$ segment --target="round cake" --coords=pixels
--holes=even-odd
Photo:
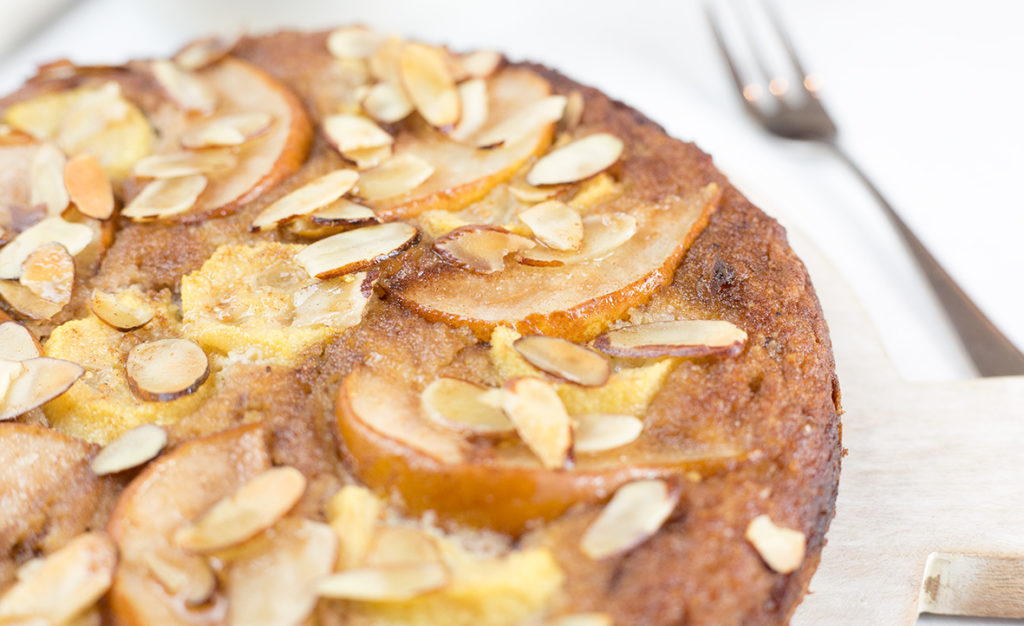
[[[674,139],[638,112],[543,66],[510,62],[494,51],[458,52],[353,26],[322,33],[289,32],[191,43],[172,58],[87,67],[55,61],[0,105],[0,424],[0,623],[443,625],[786,624],[808,587],[833,514],[841,456],[839,394],[827,326],[805,268],[787,244],[784,230],[743,197],[696,146]]]

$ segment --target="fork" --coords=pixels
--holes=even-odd
[[[786,97],[789,85],[782,74],[769,71],[765,51],[759,52],[749,22],[744,21],[742,25],[755,59],[755,64],[768,88],[756,81],[745,81],[740,72],[738,62],[727,45],[715,13],[705,0],[704,9],[717,45],[726,63],[748,113],[772,134],[792,140],[814,141],[829,148],[849,168],[871,193],[905,244],[931,286],[964,347],[981,376],[1024,375],[1024,355],[996,327],[950,276],[900,217],[874,184],[837,141],[838,129],[818,97],[816,81],[805,72],[792,44],[771,4],[764,1],[764,12],[790,63],[792,72],[798,77],[796,89],[800,98],[796,102]]]

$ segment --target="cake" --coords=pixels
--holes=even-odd
[[[827,327],[806,270],[787,244],[784,229],[748,201],[696,146],[672,138],[642,114],[544,66],[510,62],[494,51],[461,53],[353,26],[320,33],[287,32],[190,43],[173,58],[94,67],[52,62],[0,105],[0,420],[0,622],[155,624],[785,624],[808,588],[833,514],[841,453],[838,388]]]

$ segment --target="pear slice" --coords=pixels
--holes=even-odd
[[[489,79],[487,85],[487,120],[477,131],[464,137],[460,134],[458,143],[417,117],[406,120],[404,129],[395,139],[395,155],[412,155],[431,165],[435,171],[425,182],[398,196],[374,198],[369,204],[382,219],[414,216],[428,210],[459,210],[487,195],[495,186],[509,179],[533,156],[543,153],[549,146],[553,137],[554,123],[541,123],[517,140],[488,151],[477,151],[478,137],[517,114],[522,109],[550,95],[550,85],[536,73],[523,68],[504,68]]]
[[[703,229],[717,206],[721,193],[717,185],[711,184],[682,197],[669,196],[657,204],[636,204],[628,215],[637,222],[636,233],[603,256],[555,267],[538,267],[511,263],[503,272],[488,274],[467,272],[447,264],[439,263],[415,274],[386,281],[384,286],[392,296],[407,308],[430,320],[468,327],[486,341],[494,327],[501,324],[512,326],[524,334],[547,334],[575,341],[588,341],[603,331],[606,326],[668,282],[689,245]]]
[[[598,503],[621,484],[644,478],[680,476],[689,471],[712,471],[743,457],[743,453],[732,446],[696,446],[689,449],[664,444],[642,435],[629,447],[625,461],[618,449],[577,458],[571,469],[546,470],[527,446],[512,439],[470,438],[459,431],[439,424],[426,414],[419,393],[412,384],[360,367],[347,376],[341,385],[335,407],[339,437],[348,452],[354,474],[376,492],[395,494],[411,514],[435,511],[441,519],[518,535],[532,522],[556,518],[576,503]]]

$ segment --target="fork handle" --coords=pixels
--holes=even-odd
[[[1024,355],[997,328],[965,293],[903,221],[865,173],[841,147],[834,139],[824,141],[866,186],[881,207],[917,262],[944,308],[964,347],[982,376],[1024,375]]]

